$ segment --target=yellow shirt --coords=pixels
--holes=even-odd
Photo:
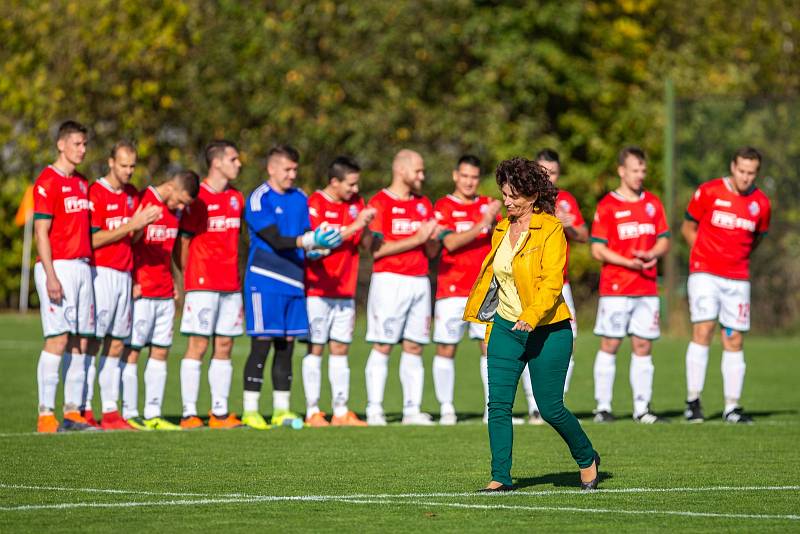
[[[498,296],[499,300],[496,313],[508,321],[516,322],[524,310],[518,293],[513,274],[512,265],[513,258],[525,241],[527,229],[518,238],[513,249],[510,242],[510,231],[505,234],[497,250],[493,262],[494,275],[499,285]]]

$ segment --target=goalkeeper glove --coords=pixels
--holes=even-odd
[[[343,240],[341,234],[338,229],[320,226],[316,229],[305,233],[300,240],[303,247],[306,251],[316,248],[331,249],[340,245]]]

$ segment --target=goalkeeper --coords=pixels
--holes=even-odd
[[[297,175],[299,153],[289,145],[279,145],[270,150],[267,157],[268,180],[251,193],[245,205],[245,219],[249,230],[250,244],[244,283],[244,293],[247,333],[251,338],[251,349],[244,371],[244,406],[242,423],[253,428],[265,430],[270,427],[259,412],[259,400],[263,381],[264,367],[270,348],[274,346],[274,356],[272,365],[273,409],[272,423],[278,425],[300,417],[290,411],[290,395],[292,372],[291,360],[295,337],[307,337],[308,327],[304,289],[304,255],[323,255],[342,243],[342,238],[338,230],[324,227],[311,231],[306,195],[294,186]]]

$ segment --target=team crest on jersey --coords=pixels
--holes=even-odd
[[[351,205],[348,209],[349,216],[352,218],[356,218],[359,212],[358,207],[355,205]]]
[[[238,201],[236,197],[231,197],[230,200],[230,205],[233,210],[237,210],[239,209],[239,205]]]
[[[479,212],[482,214],[486,213],[487,212],[489,208],[488,204],[482,204],[479,208]]]
[[[568,201],[564,200],[563,199],[560,203],[559,201],[559,209],[565,212],[570,212],[571,210],[571,206]]]
[[[652,217],[654,216],[656,212],[656,208],[655,207],[652,203],[648,202],[645,207],[645,210],[648,216]]]
[[[82,193],[86,194],[87,192],[87,188],[85,182],[81,180],[80,182],[79,180],[79,189],[80,189]]]
[[[309,207],[309,213],[312,217],[316,217],[318,216],[318,212],[316,208],[314,207]]]
[[[749,204],[748,209],[749,211],[752,216],[756,216],[758,215],[760,211],[760,207],[756,201],[753,201]]]
[[[132,196],[128,196],[127,199],[127,205],[129,209],[133,209],[134,205],[134,200]]]
[[[427,208],[421,203],[417,203],[416,208],[419,214],[424,217],[427,216]]]

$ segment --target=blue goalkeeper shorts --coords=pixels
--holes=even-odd
[[[308,322],[305,296],[294,296],[249,290],[245,292],[245,308],[247,331],[247,335],[254,337],[285,337],[290,336],[303,338],[308,336]]]

